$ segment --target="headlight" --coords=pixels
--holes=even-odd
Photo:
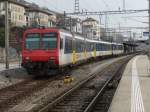
[[[50,57],[50,60],[54,60],[56,58],[54,57]]]
[[[30,60],[30,58],[28,57],[24,58],[27,60]]]

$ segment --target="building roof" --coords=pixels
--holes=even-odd
[[[87,22],[91,21],[95,22],[93,21],[97,22],[98,22],[98,21],[92,18],[88,18],[84,20],[83,21],[83,22]]]
[[[23,0],[8,0],[8,2],[10,2],[14,4],[19,5],[25,7],[27,7],[25,3],[24,5],[24,2],[19,2]],[[7,0],[5,0],[1,0],[0,2],[3,2]]]
[[[26,1],[26,0],[8,0],[10,2],[14,4],[16,4],[25,7],[27,11],[36,11],[36,12],[41,12],[49,15],[54,15],[57,14],[56,12],[52,11],[47,8],[42,8],[40,7],[36,4],[35,3],[31,3]],[[0,2],[4,2],[5,0],[0,0]],[[59,14],[59,13],[58,14]]]
[[[41,12],[49,15],[53,15],[53,13],[52,13],[47,10],[42,9],[38,7],[36,7],[28,6],[27,11],[32,12]]]

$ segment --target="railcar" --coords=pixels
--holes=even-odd
[[[73,33],[70,32],[62,29],[52,28],[45,28],[39,29],[41,28],[36,28],[34,29],[29,29],[25,31],[23,36],[22,51],[22,66],[27,69],[28,72],[34,74],[32,73],[38,72],[38,73],[49,70],[59,70],[67,66],[71,66],[80,63],[89,59],[98,57],[103,56],[105,56],[118,55],[123,53],[123,46],[122,44],[106,42],[102,41],[91,40],[83,37],[82,35]]]

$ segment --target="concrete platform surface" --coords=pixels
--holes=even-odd
[[[140,55],[135,57],[134,57],[127,65],[122,78],[116,92],[111,105],[108,112],[150,112],[150,62],[147,56],[145,55]]]
[[[20,67],[20,63],[18,62],[13,62],[15,63],[10,63],[10,69],[20,68],[18,67]],[[0,63],[0,71],[2,71],[6,70],[5,65],[4,63]]]

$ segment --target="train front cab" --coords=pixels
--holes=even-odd
[[[25,67],[28,71],[43,70],[43,68],[48,69],[53,68],[57,68],[59,65],[59,53],[60,43],[59,32],[56,30],[50,30],[46,29],[46,30],[39,29],[35,29],[33,30],[28,30],[24,33],[22,49],[22,66]]]

